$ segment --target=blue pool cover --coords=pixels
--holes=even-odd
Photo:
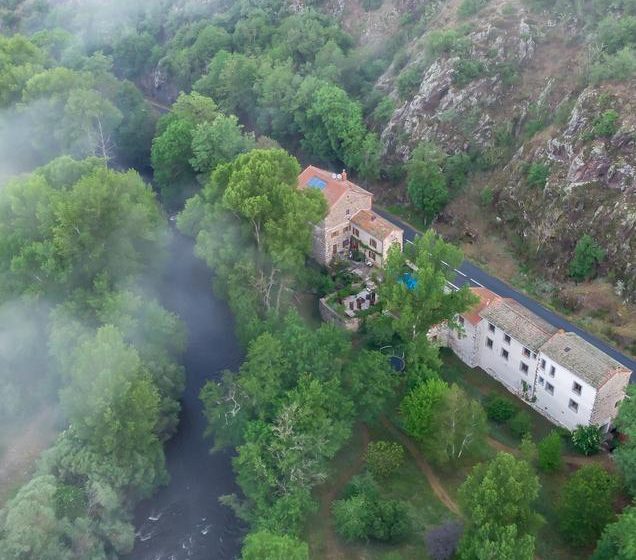
[[[417,281],[408,271],[401,276],[400,281],[401,282],[408,288],[406,289],[413,290],[417,285]]]
[[[318,177],[313,176],[308,182],[308,186],[322,190],[326,187],[327,183],[323,180]]]

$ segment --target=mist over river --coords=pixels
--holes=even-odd
[[[188,345],[183,363],[186,369],[186,382],[178,431],[166,447],[167,466],[171,478],[167,487],[162,488],[150,499],[140,503],[135,512],[136,545],[128,560],[229,560],[238,557],[244,527],[231,510],[218,502],[218,497],[237,491],[231,466],[230,452],[209,453],[212,442],[203,438],[206,425],[198,395],[206,380],[217,377],[224,368],[238,368],[244,355],[234,335],[234,324],[230,310],[224,302],[215,297],[211,290],[212,274],[205,264],[194,256],[192,240],[175,233],[170,249],[170,256],[162,278],[158,279],[162,304],[168,309],[178,314],[188,329]]]

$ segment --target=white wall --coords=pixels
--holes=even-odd
[[[574,429],[579,425],[589,425],[597,391],[571,372],[544,355],[540,353],[539,360],[546,359],[545,371],[539,367],[537,371],[536,398],[535,407],[550,417],[556,422],[570,429]],[[569,407],[570,398],[579,404],[578,412],[573,411]],[[581,394],[577,395],[573,390],[573,385],[575,381],[582,386]],[[546,382],[554,386],[554,393],[552,396],[546,389]],[[551,366],[555,367],[554,378],[550,374]],[[540,383],[539,376],[544,379],[543,385]]]
[[[478,339],[476,326],[474,326],[468,321],[464,321],[463,334],[461,335],[457,331],[449,329],[448,336],[448,345],[462,361],[471,367],[476,367],[478,364],[478,360],[476,344]]]

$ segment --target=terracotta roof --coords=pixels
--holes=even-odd
[[[322,191],[327,201],[329,208],[333,207],[348,190],[367,195],[372,197],[372,194],[354,183],[344,178],[339,179],[334,177],[334,173],[313,166],[309,166],[299,175],[298,183],[300,188],[317,188]]]
[[[394,232],[403,232],[403,230],[374,212],[369,210],[360,210],[351,218],[351,223],[379,240],[383,241]]]
[[[535,352],[559,330],[514,300],[507,298],[502,298],[481,309],[480,316],[496,326],[531,350]]]
[[[485,288],[477,288],[471,287],[470,291],[479,298],[479,303],[461,315],[473,325],[477,325],[481,320],[480,314],[483,309],[491,304],[495,301],[501,299],[497,294]]]
[[[630,374],[628,369],[612,358],[574,333],[560,331],[554,335],[542,346],[541,350],[544,354],[582,379],[593,387],[598,388],[617,373]]]

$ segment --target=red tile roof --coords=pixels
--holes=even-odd
[[[320,189],[323,193],[327,201],[329,208],[333,207],[348,190],[354,191],[361,194],[366,194],[371,197],[372,194],[354,183],[346,179],[346,174],[342,179],[334,178],[334,174],[325,170],[312,166],[308,166],[300,175],[298,181],[300,188],[314,188],[308,183],[313,179],[318,179],[325,183],[325,187]]]
[[[480,314],[483,310],[494,302],[501,300],[501,297],[486,288],[470,288],[470,291],[479,298],[479,303],[469,310],[461,315],[473,325],[477,325],[482,319]]]
[[[352,224],[357,226],[379,240],[383,241],[393,233],[402,231],[401,229],[382,217],[370,210],[360,210],[355,214],[351,220]]]

